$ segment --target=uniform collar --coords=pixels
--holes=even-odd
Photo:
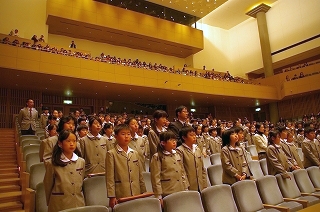
[[[93,135],[89,132],[87,135],[87,137],[91,140],[100,140],[102,136],[99,134],[96,136]]]
[[[164,150],[162,151],[164,155],[169,155],[174,154],[172,155],[176,154],[176,150],[172,150],[172,152],[171,152]]]
[[[128,146],[128,150],[126,153],[117,143],[116,147],[119,152],[123,152],[127,154],[128,156],[129,153],[135,151]]]
[[[74,153],[73,154],[71,159],[68,159],[62,152],[60,159],[62,161],[67,163],[71,161],[74,162],[76,162],[77,161],[79,157]]]

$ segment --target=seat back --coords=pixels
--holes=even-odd
[[[212,165],[217,165],[215,164],[220,165],[221,165],[221,160],[220,155],[222,154],[218,153],[217,153],[210,155],[210,161]]]
[[[151,181],[151,173],[149,172],[143,172],[143,176],[145,184],[147,191],[148,192],[153,192]]]
[[[217,212],[221,211],[232,212],[238,212],[238,210],[235,203],[231,189],[232,188],[228,185],[223,184],[221,185],[217,185],[209,187],[201,191],[202,202],[204,207],[205,212]]]
[[[35,204],[36,212],[46,212],[48,211],[48,207],[46,202],[46,198],[44,186],[43,182],[39,182],[36,187],[36,191]]]
[[[283,197],[288,198],[297,198],[301,196],[301,192],[300,192],[298,187],[294,179],[294,177],[292,173],[290,172],[288,172],[289,176],[290,176],[291,180],[287,178],[285,179],[284,180],[280,174],[277,174],[276,176],[276,180],[277,178],[278,185],[283,196]]]
[[[206,156],[208,157],[203,157],[203,160],[204,168],[208,168],[211,164],[210,159],[210,157]]]
[[[163,198],[164,208],[164,212],[184,212],[188,211],[197,212],[204,212],[199,192],[195,191],[181,191],[169,195]]]
[[[34,135],[22,135],[19,137],[20,143],[21,144],[23,140],[32,139],[38,139],[38,136]]]
[[[303,148],[297,148],[297,151],[299,156],[302,162],[303,160],[304,162],[304,155],[302,149]]]
[[[254,145],[249,145],[247,148],[249,152],[251,155],[252,156],[258,156],[257,149],[256,151],[256,146]]]
[[[40,183],[43,182],[44,176],[46,171],[44,163],[43,162],[41,163],[33,164],[30,168],[30,175],[29,186],[31,189],[36,190],[36,186]]]
[[[141,199],[137,199],[122,203],[118,204],[114,207],[113,212],[134,212],[138,211],[145,212],[162,212],[160,202],[158,199],[154,198],[143,198]]]
[[[109,212],[109,209],[107,207],[103,206],[96,205],[94,206],[88,206],[73,208],[60,211],[61,212],[86,212],[90,211],[95,212]]]
[[[258,191],[255,182],[251,180],[242,180],[244,181],[239,181],[235,183],[231,186],[233,193],[234,198],[240,212],[241,211],[258,211],[262,209],[263,209],[263,204],[261,199],[260,199]]]
[[[22,148],[26,146],[31,145],[38,144],[39,146],[41,141],[38,139],[26,139],[24,140],[23,140],[21,144]]]
[[[109,200],[107,196],[107,194],[105,176],[95,176],[93,177],[84,179],[83,184],[83,191],[85,199],[85,202],[87,206],[98,205],[109,206]]]
[[[309,177],[313,184],[315,188],[320,188],[320,171],[319,167],[315,166],[311,166],[306,169],[308,173]]]
[[[264,175],[261,169],[259,161],[255,160],[252,160],[248,162],[249,167],[252,174],[255,179],[258,179],[264,176]]]
[[[293,173],[296,183],[297,184],[300,191],[300,192],[305,193],[311,193],[315,192],[315,189],[308,175],[308,174],[307,170],[303,169],[298,169],[300,170],[294,170]]]
[[[146,172],[148,172],[150,171],[150,161],[151,160],[147,159],[145,161],[145,166],[146,170],[145,168]]]
[[[260,166],[264,175],[268,175],[268,173],[267,162],[265,158],[260,160],[259,159]]]
[[[26,172],[30,173],[30,167],[34,164],[40,163],[40,161],[39,154],[37,153],[31,153],[27,155],[26,156]]]
[[[23,159],[25,162],[26,158],[26,155],[32,153],[39,153],[40,145],[31,145],[23,147]]]
[[[212,165],[207,168],[207,172],[209,179],[210,183],[212,186],[215,185],[221,185],[222,183],[222,174],[223,170],[222,169],[222,165]]]
[[[268,176],[264,176],[256,180],[256,184],[262,201],[264,204],[268,204],[275,205],[282,203],[284,200],[280,190],[277,183],[276,177],[271,175],[266,175]]]

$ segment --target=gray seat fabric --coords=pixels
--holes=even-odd
[[[31,153],[27,155],[26,156],[26,172],[30,173],[30,169],[33,164],[41,163],[40,162],[39,154],[37,153]]]
[[[212,165],[207,168],[207,172],[209,179],[210,183],[212,186],[215,185],[221,185],[222,183],[222,165],[216,164],[218,165]]]
[[[273,210],[278,211],[274,209],[264,209],[264,207],[259,195],[255,182],[251,180],[242,180],[244,181],[239,181],[235,183],[231,186],[236,204],[240,212],[255,211],[271,211]]]
[[[143,199],[138,199],[122,203],[118,204],[114,207],[113,212],[134,212],[138,211],[145,212],[162,212],[161,206],[159,200],[155,198],[141,198]]]
[[[204,212],[199,192],[195,191],[180,191],[182,192],[177,192],[169,195],[163,198],[164,210],[164,212],[185,212],[189,211],[196,212]]]
[[[221,162],[220,153],[217,153],[210,155],[210,161],[212,165],[217,165],[215,164],[220,165],[221,165]]]
[[[221,185],[217,185],[209,187],[201,191],[201,195],[204,208],[205,212],[234,212],[238,212],[238,210],[235,203],[231,189],[232,188],[228,185],[223,184]]]
[[[38,139],[38,136],[34,135],[21,135],[19,139],[20,141],[20,145],[21,145],[23,140],[32,139]]]
[[[211,164],[210,159],[210,157],[206,156],[208,157],[203,157],[203,160],[204,168],[208,168]]]
[[[109,209],[108,208],[104,206],[99,206],[100,205],[96,206],[87,206],[75,208],[64,210],[60,212],[91,212],[89,211],[96,212],[109,212]]]
[[[88,206],[96,205],[109,206],[109,200],[107,196],[107,194],[105,176],[95,176],[93,177],[84,179],[83,186],[83,191],[85,199],[85,204]]]
[[[151,181],[151,173],[149,172],[143,172],[143,176],[147,191],[148,192],[153,192]]]
[[[308,173],[309,177],[313,184],[315,188],[320,188],[320,171],[319,167],[315,166],[312,166],[306,169]]]
[[[23,159],[25,162],[26,158],[26,155],[32,153],[39,153],[40,145],[31,145],[23,147]]]
[[[260,160],[259,159],[260,166],[264,175],[268,175],[268,173],[267,162],[265,158]]]
[[[256,146],[254,145],[249,145],[247,148],[248,152],[252,155],[250,156],[258,156],[257,149],[256,151]]]
[[[36,212],[46,212],[48,211],[48,207],[46,201],[46,197],[45,193],[44,186],[43,182],[37,184],[36,189],[35,206]]]
[[[307,200],[309,206],[315,204],[320,203],[320,199],[317,198],[313,196],[301,196],[301,193],[294,179],[294,178],[293,174],[289,172],[290,173],[288,173],[291,178],[291,180],[289,179],[283,179],[281,175],[279,174],[276,175],[276,178],[281,192],[283,196],[283,197],[287,198],[298,199]]]
[[[258,179],[264,176],[264,172],[263,174],[259,161],[255,160],[251,160],[253,161],[249,161],[248,163],[250,170],[252,174],[255,179]]]
[[[29,187],[34,190],[36,190],[36,186],[40,183],[43,182],[44,176],[46,171],[44,163],[43,162],[41,163],[33,164],[30,168],[30,176]]]
[[[299,203],[293,201],[285,202],[284,201],[283,197],[277,183],[276,177],[274,176],[269,175],[263,177],[256,180],[256,184],[262,201],[265,205],[266,204],[281,206],[290,208],[291,212],[297,211],[303,209],[303,205]]]
[[[23,140],[21,144],[22,148],[26,146],[31,145],[38,144],[39,146],[41,141],[38,139],[26,139],[24,140]]]
[[[298,169],[300,170],[294,170],[293,173],[296,183],[297,184],[299,189],[302,193],[306,193],[315,194],[320,196],[320,192],[317,192],[310,179],[308,174],[307,170],[303,169]]]

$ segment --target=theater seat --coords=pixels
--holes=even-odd
[[[35,199],[35,211],[38,212],[46,212],[48,211],[48,207],[46,202],[46,198],[44,186],[43,182],[37,184],[35,192],[36,192]]]
[[[251,160],[253,161],[249,161],[248,164],[251,172],[254,178],[254,179],[258,179],[264,176],[264,175],[261,168],[259,161],[255,160]]]
[[[204,207],[205,212],[238,212],[238,210],[232,194],[231,187],[228,185],[223,184],[221,185],[217,185],[209,187],[201,191],[202,202]]]
[[[164,212],[185,212],[189,211],[196,212],[204,212],[199,192],[195,191],[181,191],[169,195],[163,198],[164,210]]]
[[[162,212],[160,202],[158,199],[154,198],[143,198],[141,199],[137,199],[115,205],[114,209],[113,207],[113,212],[134,212],[138,211],[145,212]]]
[[[268,175],[268,173],[267,162],[265,158],[260,160],[259,159],[260,166],[264,175]]]
[[[99,176],[93,176],[89,178],[84,179],[83,184],[83,191],[85,199],[85,202],[86,206],[100,205],[108,207],[109,205],[109,199],[107,196],[107,194],[105,176],[101,176],[97,175]]]
[[[218,153],[217,153],[210,155],[210,161],[212,165],[217,165],[215,164],[220,165],[221,165],[221,160],[220,155],[222,154]]]
[[[258,154],[256,148],[256,146],[254,145],[249,145],[247,148],[248,152],[250,153],[253,160],[258,160]]]
[[[311,181],[308,175],[308,174],[307,170],[303,169],[298,169],[300,170],[294,170],[293,173],[296,183],[297,184],[299,189],[303,196],[304,195],[312,195],[317,197],[320,198],[320,191],[316,191],[316,190]]]
[[[149,172],[143,172],[143,176],[147,192],[153,192],[151,181],[151,173]]]
[[[207,172],[209,179],[210,183],[212,186],[217,185],[221,185],[222,183],[222,174],[223,170],[222,169],[222,165],[212,165],[207,168]]]
[[[309,177],[313,184],[315,188],[320,188],[320,170],[318,166],[311,166],[306,169],[308,173]]]
[[[75,208],[67,209],[59,212],[109,212],[109,210],[107,207],[103,206],[100,206],[96,205],[94,206],[87,206]]]

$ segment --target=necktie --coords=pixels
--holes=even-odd
[[[28,109],[30,110],[30,118],[32,118],[32,108]]]

